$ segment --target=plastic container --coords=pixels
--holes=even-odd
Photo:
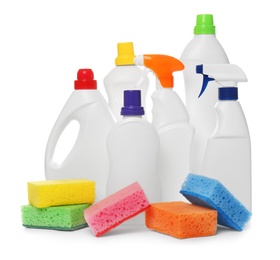
[[[77,79],[75,82],[75,88],[62,110],[56,121],[48,139],[45,155],[45,176],[47,180],[67,179],[76,178],[83,178],[92,180],[96,182],[96,202],[106,196],[106,186],[109,169],[109,158],[107,152],[106,145],[107,135],[114,123],[114,118],[105,100],[97,89],[97,83],[94,79],[94,75],[92,69],[80,69],[77,74]],[[74,145],[62,163],[59,164],[54,161],[54,153],[59,140],[67,127],[73,120],[79,123],[79,132]]]
[[[124,92],[124,105],[121,111],[123,118],[116,123],[108,134],[107,147],[110,159],[110,171],[107,186],[107,196],[136,181],[141,185],[150,203],[161,201],[161,189],[160,180],[158,174],[158,168],[159,138],[157,131],[146,119],[142,118],[144,114],[144,110],[141,106],[141,91],[137,90],[128,90]],[[141,216],[134,218],[129,221],[129,224],[144,224],[144,216],[142,213]]]
[[[174,89],[173,91],[174,83],[173,72],[183,70],[184,66],[179,60],[173,57],[165,55],[141,55],[136,57],[135,62],[139,65],[143,65],[152,70],[156,76],[156,89],[152,95],[153,104],[152,113],[152,123],[159,133],[160,143],[159,166],[159,171],[162,187],[162,201],[173,201],[180,200],[185,201],[185,199],[180,192],[181,186],[190,170],[190,153],[193,134],[194,130],[189,121],[189,115],[183,102]]]
[[[197,72],[203,75],[203,86],[200,95],[207,95],[211,87],[208,82],[214,80],[220,84],[219,93],[219,99],[216,104],[215,109],[217,120],[216,127],[212,134],[208,140],[200,174],[219,180],[248,210],[252,211],[251,158],[251,145],[249,131],[244,113],[238,99],[238,93],[237,82],[247,82],[246,74],[237,66],[232,64],[214,64],[210,65],[204,64],[197,67]]]
[[[195,173],[199,173],[208,137],[214,130],[216,122],[216,118],[214,108],[217,98],[218,85],[214,81],[210,83],[211,87],[204,96],[198,99],[202,83],[201,76],[196,74],[196,65],[202,64],[218,64],[229,63],[227,56],[223,48],[217,39],[215,33],[215,27],[213,21],[213,16],[210,14],[199,14],[196,19],[196,25],[194,28],[194,37],[184,49],[180,59],[184,63],[185,67],[183,72],[185,85],[185,102],[190,118],[190,123],[194,126],[195,130],[192,147],[191,156],[191,171]]]
[[[141,90],[141,98],[144,109],[146,108],[146,97],[149,85],[149,79],[146,72],[134,64],[134,47],[132,42],[123,42],[117,44],[118,54],[115,60],[115,67],[108,73],[104,79],[104,84],[108,99],[108,103],[114,115],[117,120],[121,119],[122,117],[120,113],[123,103],[123,94],[124,90]]]

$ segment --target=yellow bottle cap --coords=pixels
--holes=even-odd
[[[131,42],[124,42],[122,43],[118,43],[117,47],[118,49],[118,55],[115,60],[115,64],[118,65],[128,65],[135,64],[134,61],[135,56],[134,51],[133,43]]]

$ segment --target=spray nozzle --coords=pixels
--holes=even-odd
[[[144,54],[146,55],[141,55],[137,56],[134,60],[136,65],[141,65],[146,67],[152,70],[156,75],[162,87],[167,88],[173,88],[174,84],[174,81],[172,73],[176,71],[184,70],[184,66],[182,62],[175,58],[171,56],[166,55],[154,54]]]
[[[215,79],[210,77],[207,75],[203,74],[203,65],[197,65],[196,69],[196,73],[198,74],[202,74],[203,76],[203,82],[202,87],[200,93],[198,97],[199,97],[203,94],[206,89],[209,82],[210,81],[216,80]]]
[[[246,82],[247,78],[245,74],[241,68],[236,65],[232,64],[204,64],[200,65],[196,65],[196,73],[198,74],[202,74],[203,76],[203,80],[202,87],[200,92],[199,97],[203,94],[207,87],[209,82],[212,81],[216,81],[225,91],[221,90],[219,94],[225,96],[223,95],[229,96],[222,99],[230,99],[230,97],[234,95],[237,99],[237,87],[238,82]],[[235,89],[233,92],[233,88]],[[231,98],[234,99],[236,98]]]

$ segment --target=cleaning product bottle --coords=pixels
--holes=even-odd
[[[115,123],[108,135],[107,145],[110,161],[110,170],[107,185],[107,196],[126,186],[136,181],[141,185],[150,203],[161,201],[161,189],[160,180],[158,174],[158,164],[157,164],[159,149],[159,137],[156,129],[145,119],[141,117],[144,115],[144,110],[141,106],[141,90],[126,90],[124,93],[124,105],[121,110],[122,119]],[[139,218],[134,219],[130,221],[130,224],[144,224],[144,217],[142,213]]]
[[[115,67],[105,76],[104,80],[104,84],[105,88],[108,98],[108,103],[114,115],[117,120],[121,119],[122,117],[120,113],[123,103],[123,91],[131,89],[132,90],[141,90],[141,98],[144,109],[146,108],[146,97],[148,89],[149,83],[149,79],[146,72],[134,64],[134,48],[132,42],[122,42],[117,44],[118,51],[118,55],[115,60]]]
[[[200,95],[203,95],[204,91],[208,86],[208,81],[215,81],[221,85],[217,92],[219,97],[215,107],[217,121],[215,129],[208,140],[200,174],[216,179],[222,182],[236,198],[240,200],[251,212],[251,145],[249,132],[246,120],[241,106],[238,100],[238,93],[237,82],[247,82],[246,75],[239,67],[233,64],[205,64],[197,66],[197,73],[203,75],[203,83]],[[208,95],[208,88],[207,90],[204,95]]]
[[[136,57],[135,63],[139,65],[143,65],[152,70],[156,76],[156,89],[152,95],[153,104],[152,113],[153,117],[152,122],[159,134],[160,140],[159,171],[162,185],[162,200],[165,201],[186,200],[180,193],[181,186],[190,170],[190,151],[194,129],[189,122],[189,115],[183,102],[176,92],[173,90],[174,84],[173,72],[183,70],[185,66],[177,59],[167,55],[141,55]]]
[[[107,152],[106,145],[107,135],[114,123],[114,117],[108,105],[97,88],[97,82],[94,78],[94,72],[90,69],[80,69],[77,74],[77,79],[75,82],[75,88],[62,110],[50,134],[47,144],[45,155],[45,175],[47,180],[67,179],[76,178],[85,178],[95,181],[96,185],[96,202],[106,196],[106,186],[109,169],[109,158]],[[54,153],[63,132],[72,121],[78,122],[79,126],[79,132],[73,147],[64,160],[59,164],[54,161]]]
[[[196,65],[212,63],[217,64],[229,63],[227,56],[223,48],[217,39],[215,33],[215,27],[213,21],[213,15],[209,14],[199,14],[196,19],[196,25],[194,28],[194,37],[185,48],[180,58],[180,60],[184,63],[185,67],[183,72],[185,85],[185,104],[189,113],[190,119],[190,123],[194,126],[195,130],[191,153],[191,172],[198,172],[200,169],[208,137],[211,134],[215,127],[216,120],[214,108],[216,101],[216,96],[218,85],[214,82],[208,83],[212,85],[208,91],[208,95],[205,95],[199,99],[198,98],[202,82],[200,77],[196,73]]]

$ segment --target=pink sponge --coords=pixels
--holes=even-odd
[[[148,208],[150,204],[141,186],[136,182],[135,182],[100,201],[95,204],[93,204],[84,211],[84,216],[87,223],[90,228],[96,237],[100,236],[119,225],[123,222],[137,215],[142,212]]]

